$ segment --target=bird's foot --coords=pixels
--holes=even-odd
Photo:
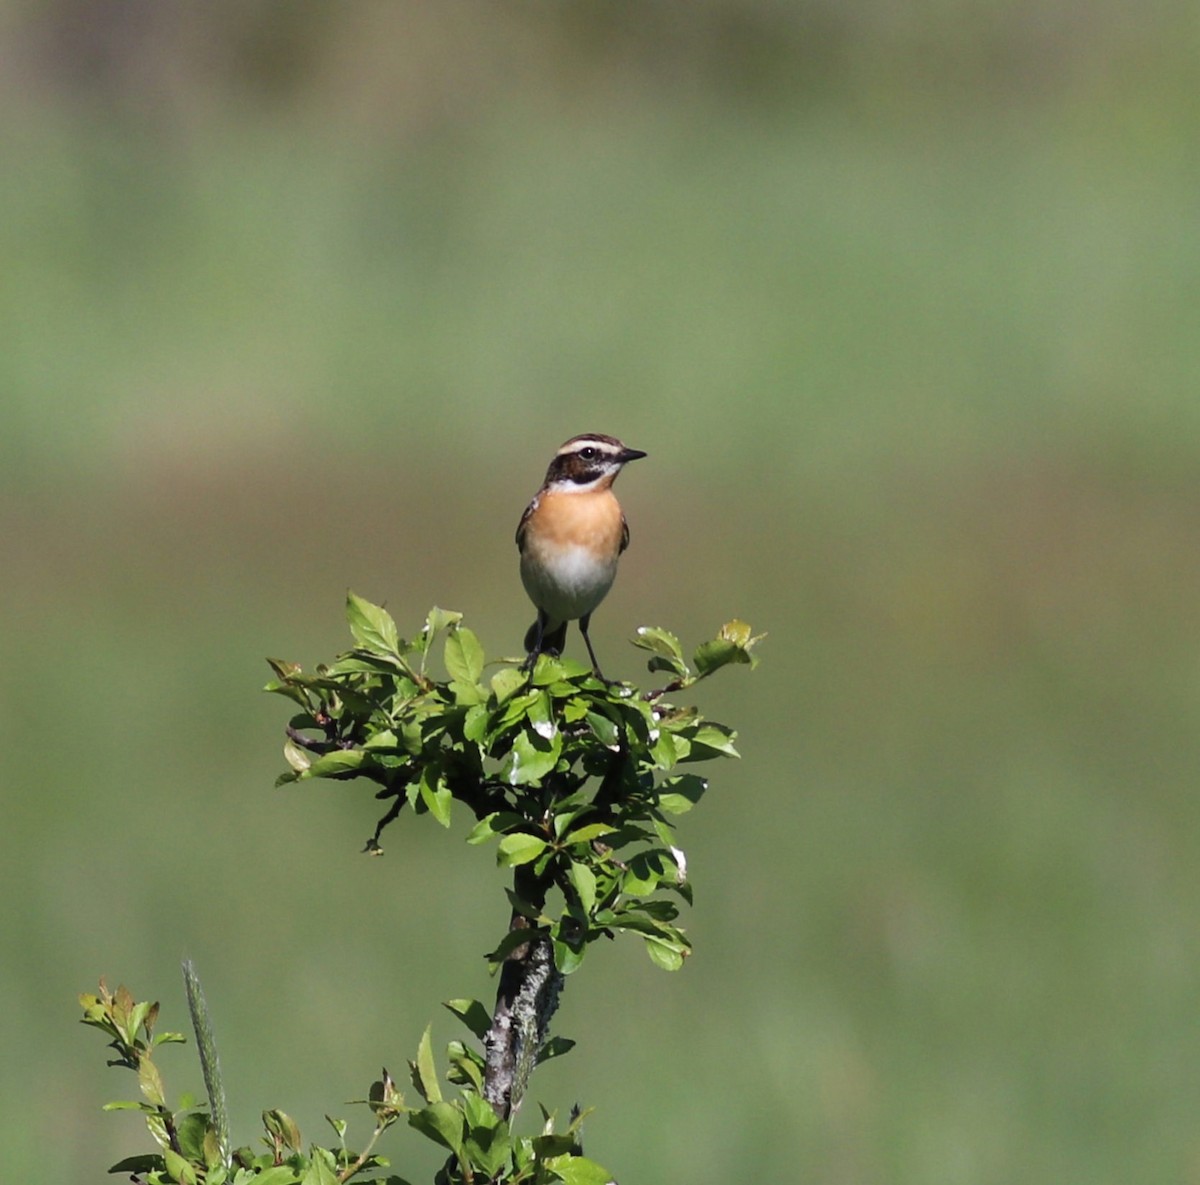
[[[558,659],[561,655],[561,651],[552,647],[544,647],[544,648],[532,650],[528,653],[526,658],[519,668],[521,671],[530,672],[535,668],[538,658],[543,654],[553,659]]]

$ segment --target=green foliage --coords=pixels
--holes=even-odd
[[[483,1060],[457,1042],[450,1043],[451,1070],[447,1078],[461,1087],[458,1099],[445,1101],[434,1073],[429,1029],[425,1032],[416,1061],[410,1064],[414,1085],[427,1105],[408,1113],[408,1124],[451,1151],[451,1164],[438,1176],[437,1185],[480,1180],[543,1185],[560,1181],[573,1185],[608,1185],[613,1175],[582,1154],[581,1136],[584,1113],[573,1112],[564,1131],[556,1131],[556,1116],[543,1111],[543,1126],[537,1137],[517,1136],[478,1091]],[[479,1001],[453,1001],[446,1005],[478,1036],[482,1036],[471,1016],[487,1024],[487,1013]],[[547,1050],[542,1060],[566,1051],[564,1047]]]
[[[629,684],[610,684],[575,662],[543,655],[529,674],[503,663],[488,677],[484,650],[457,613],[434,609],[413,642],[403,640],[387,611],[350,593],[346,612],[356,647],[309,675],[294,664],[271,660],[277,679],[266,688],[292,700],[303,710],[291,719],[285,757],[290,767],[277,785],[318,778],[367,780],[376,798],[390,803],[366,849],[379,853],[379,836],[406,806],[449,827],[456,802],[475,818],[467,843],[496,842],[499,865],[527,868],[536,901],[517,896],[512,904],[553,941],[555,966],[563,975],[576,971],[593,941],[620,932],[639,934],[656,966],[679,969],[690,949],[671,896],[691,902],[685,855],[675,840],[672,817],[693,807],[708,783],[686,767],[716,756],[736,756],[734,730],[665,699],[732,663],[754,664],[756,639],[746,624],[735,620],[696,650],[690,666],[675,635],[658,628],[640,628],[633,644],[650,653],[649,670],[671,676],[665,686],[641,694]],[[428,669],[439,638],[447,680],[434,679]],[[501,939],[490,958],[496,964],[508,953],[505,945],[529,938],[512,932]],[[550,911],[544,900],[549,889],[558,889],[562,908]]]
[[[176,1111],[166,1107],[164,1082],[150,1055],[162,1043],[186,1041],[179,1033],[152,1033],[160,1005],[136,1001],[124,985],[112,994],[101,981],[99,993],[80,995],[84,1023],[105,1031],[117,1056],[109,1063],[136,1070],[145,1101],[107,1103],[106,1110],[139,1110],[144,1116],[159,1151],[122,1160],[109,1171],[131,1174],[134,1181],[152,1185],[335,1185],[353,1180],[391,1185],[409,1185],[399,1176],[377,1174],[388,1166],[387,1159],[370,1152],[380,1135],[400,1119],[452,1154],[434,1184],[503,1181],[512,1185],[604,1185],[614,1179],[605,1169],[582,1154],[581,1137],[584,1113],[573,1112],[565,1129],[558,1131],[555,1116],[544,1111],[542,1128],[536,1136],[517,1136],[480,1093],[484,1061],[479,1053],[456,1041],[450,1043],[448,1081],[460,1088],[454,1101],[443,1096],[428,1028],[408,1069],[422,1105],[411,1107],[385,1067],[365,1101],[376,1122],[366,1150],[358,1154],[345,1147],[346,1122],[327,1117],[338,1139],[335,1147],[305,1146],[299,1127],[287,1113],[276,1109],[263,1111],[263,1153],[244,1146],[224,1157],[214,1122],[185,1095]],[[490,1019],[479,1000],[454,1000],[445,1005],[477,1037],[483,1037]],[[565,1053],[572,1043],[559,1040],[546,1045],[541,1061]]]
[[[386,1068],[363,1102],[371,1109],[375,1129],[361,1154],[346,1148],[346,1122],[330,1118],[337,1146],[305,1145],[296,1123],[279,1109],[263,1112],[265,1152],[230,1147],[216,1046],[200,982],[189,962],[183,968],[210,1106],[207,1112],[186,1096],[173,1111],[152,1054],[160,1043],[184,1040],[177,1034],[153,1035],[159,1005],[136,1002],[126,988],[81,997],[85,1022],[108,1034],[117,1064],[136,1071],[144,1101],[108,1105],[143,1113],[158,1150],[113,1166],[144,1185],[332,1185],[356,1179],[406,1185],[399,1177],[376,1175],[388,1162],[371,1152],[380,1136],[400,1118],[449,1154],[434,1184],[607,1185],[612,1175],[582,1153],[582,1113],[574,1109],[564,1128],[545,1109],[539,1134],[520,1136],[511,1127],[533,1067],[570,1051],[574,1042],[547,1034],[563,978],[577,970],[592,942],[624,931],[638,935],[657,967],[680,968],[691,947],[679,925],[677,900],[692,901],[686,858],[675,840],[673,818],[693,808],[707,784],[686,766],[718,756],[736,756],[733,730],[666,699],[732,663],[754,664],[756,639],[744,622],[730,622],[686,662],[677,638],[662,629],[640,629],[633,644],[650,653],[649,670],[670,676],[664,686],[648,691],[606,682],[575,662],[540,655],[531,672],[503,660],[490,675],[483,648],[458,614],[434,608],[413,642],[403,640],[388,612],[350,593],[346,607],[354,648],[308,675],[293,663],[269,660],[278,679],[267,686],[301,708],[288,724],[283,785],[316,779],[362,780],[386,807],[365,850],[380,854],[379,836],[406,806],[449,828],[458,804],[475,819],[464,839],[472,847],[495,842],[497,864],[513,869],[509,927],[488,957],[493,970],[503,967],[494,1016],[475,998],[446,1003],[474,1041],[451,1040],[441,1072],[428,1027],[408,1068],[419,1103],[410,1106]],[[445,679],[429,673],[438,642]]]
[[[333,1185],[355,1179],[405,1185],[398,1177],[371,1175],[373,1170],[387,1166],[387,1161],[369,1153],[376,1140],[399,1116],[401,1108],[389,1099],[382,1086],[371,1094],[376,1127],[366,1151],[358,1155],[348,1150],[343,1141],[346,1124],[330,1118],[340,1144],[335,1150],[314,1145],[305,1152],[299,1128],[285,1112],[273,1110],[263,1112],[265,1153],[257,1153],[248,1146],[227,1152],[222,1127],[189,1096],[183,1096],[177,1109],[168,1108],[164,1083],[152,1053],[163,1043],[186,1041],[180,1033],[153,1034],[159,1003],[138,1002],[124,985],[112,994],[101,980],[98,994],[80,995],[84,1023],[105,1032],[116,1055],[109,1064],[135,1070],[144,1100],[107,1103],[105,1110],[135,1110],[142,1113],[159,1151],[126,1159],[111,1167],[110,1172],[132,1174],[132,1180],[150,1185],[262,1185]],[[189,997],[203,997],[193,968],[184,964]],[[216,1050],[202,1058],[207,1078]],[[211,1041],[211,1029],[201,1037]]]

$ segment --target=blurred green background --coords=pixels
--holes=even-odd
[[[628,1182],[1002,1183],[1200,1181],[1200,835],[1195,804],[1200,706],[1200,400],[1196,13],[1184,0],[970,0],[383,5],[17,0],[0,15],[0,703],[3,707],[0,1130],[9,1180],[86,1183],[145,1142],[135,1118],[99,1114],[101,1102],[133,1093],[77,1019],[75,996],[104,974],[164,1003],[167,1027],[186,1027],[179,957],[195,958],[215,1017],[239,1143],[254,1139],[262,1107],[286,1108],[313,1140],[385,1064],[398,1074],[440,999],[492,993],[481,957],[505,922],[500,873],[455,831],[402,821],[380,861],[360,857],[376,805],[354,786],[274,789],[287,704],[261,694],[267,653],[312,664],[345,647],[344,590],[386,603],[408,633],[434,602],[466,612],[491,654],[514,653],[531,614],[516,576],[515,522],[555,446],[577,431],[609,431],[651,454],[620,481],[634,542],[592,634],[608,671],[639,679],[641,660],[623,641],[638,624],[664,624],[694,643],[735,614],[770,632],[758,672],[730,671],[696,698],[740,730],[744,761],[714,767],[711,797],[681,827],[696,887],[695,956],[677,977],[654,971],[635,941],[614,943],[569,983],[557,1028],[581,1044],[533,1084],[548,1106],[595,1105],[587,1150]],[[434,1160],[404,1131],[385,1142],[398,1172],[428,1180]],[[171,1090],[202,1089],[190,1052],[163,1055]]]

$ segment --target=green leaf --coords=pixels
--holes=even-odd
[[[586,717],[589,727],[600,743],[611,749],[615,749],[619,746],[620,738],[620,731],[618,725],[608,717],[600,713],[588,711]]]
[[[665,730],[659,730],[653,740],[650,751],[658,769],[668,770],[675,764],[679,755],[673,734]]]
[[[691,736],[692,750],[688,757],[693,760],[703,760],[715,754],[733,757],[741,756],[734,747],[733,741],[737,734],[734,730],[710,720],[700,725]],[[697,747],[710,751],[696,753]]]
[[[484,1074],[484,1060],[482,1055],[473,1050],[468,1049],[461,1041],[451,1040],[446,1048],[450,1067],[447,1077],[452,1083],[462,1086],[470,1086],[479,1091],[483,1090]],[[464,1092],[463,1099],[468,1096]]]
[[[564,976],[574,973],[580,966],[586,953],[587,948],[586,944],[573,945],[555,936],[552,940],[555,967]]]
[[[189,1162],[168,1146],[163,1149],[163,1153],[166,1170],[173,1181],[177,1182],[181,1185],[196,1185],[197,1179],[197,1170]]]
[[[689,672],[683,658],[682,651],[678,638],[667,630],[655,627],[638,627],[632,642],[636,647],[652,652],[661,662],[651,663],[651,669],[670,669],[683,678]]]
[[[569,833],[563,842],[568,845],[590,842],[595,839],[613,833],[616,829],[611,825],[604,823],[589,823]]]
[[[355,772],[362,766],[366,756],[362,750],[349,749],[347,750],[335,750],[320,757],[309,767],[308,774],[312,777],[330,777]]]
[[[222,1150],[221,1143],[215,1130],[210,1129],[206,1135],[203,1148],[203,1162],[205,1166],[205,1185],[223,1185],[228,1175],[224,1152]]]
[[[525,864],[537,859],[548,846],[545,840],[527,833],[520,832],[506,835],[500,840],[497,861],[500,866],[513,866]]]
[[[452,679],[464,684],[473,685],[478,683],[482,675],[485,658],[483,649],[476,636],[471,630],[458,624],[448,635],[445,642],[444,657],[445,666]]]
[[[508,1167],[512,1146],[512,1140],[506,1130],[489,1131],[483,1130],[467,1139],[465,1147],[468,1158],[485,1177],[489,1181],[516,1180],[516,1178],[505,1176],[503,1171]]]
[[[420,724],[415,719],[407,718],[400,723],[400,742],[403,750],[413,756],[419,756],[422,750],[423,742]]]
[[[661,809],[672,814],[681,814],[687,812],[696,804],[707,789],[708,784],[707,779],[693,774],[686,774],[674,777],[665,782],[658,796],[658,803]]]
[[[129,1012],[127,1027],[130,1034],[135,1035],[147,1022],[150,1018],[150,1029],[153,1025],[152,1013],[157,1014],[158,1005],[148,1001],[136,1002]]]
[[[144,1176],[152,1172],[161,1172],[163,1168],[163,1157],[156,1155],[137,1155],[124,1158],[113,1165],[107,1170],[111,1174],[140,1174]]]
[[[485,698],[485,693],[480,685],[473,683],[465,683],[458,680],[451,680],[447,686],[455,704],[462,707],[471,706],[482,706]]]
[[[444,1002],[444,1006],[463,1022],[466,1027],[478,1038],[483,1039],[491,1028],[491,1018],[485,1007],[480,1001],[473,999],[455,999]]]
[[[435,606],[431,610],[427,617],[420,639],[420,648],[423,658],[427,656],[436,637],[440,632],[459,622],[462,618],[462,614],[454,611],[447,611]]]
[[[678,854],[675,844],[674,826],[664,818],[653,818],[652,823],[655,832],[660,840],[674,855]]]
[[[514,1176],[511,1180],[524,1182],[530,1179],[534,1172],[534,1164],[535,1154],[533,1141],[528,1137],[522,1137],[514,1141],[513,1150],[513,1164],[518,1176]]]
[[[722,666],[732,663],[748,664],[752,667],[757,665],[758,656],[750,653],[751,649],[764,635],[752,637],[750,626],[738,619],[723,625],[717,638],[698,647],[693,660],[701,677],[705,677]]]
[[[568,697],[559,707],[562,721],[567,724],[573,724],[586,717],[588,710],[587,703],[580,697],[574,695],[574,689],[568,686]],[[556,695],[555,687],[548,688],[553,698],[565,698]]]
[[[528,675],[516,668],[503,668],[494,675],[491,680],[492,691],[498,705],[502,704],[511,697],[513,693],[526,685]]]
[[[752,637],[751,626],[737,618],[722,625],[719,635],[721,639],[730,641],[747,651],[752,649],[762,638],[767,637],[766,633]],[[757,655],[752,660],[752,665],[757,665]]]
[[[431,1026],[427,1026],[419,1044],[416,1061],[410,1063],[413,1084],[428,1103],[439,1103],[443,1097],[438,1079],[431,1041]]]
[[[299,664],[289,661],[268,657],[266,660],[278,679],[285,682],[298,675],[302,675],[302,669]]]
[[[514,812],[492,812],[474,825],[466,837],[466,843],[473,845],[481,844],[510,829],[525,822],[525,817]]]
[[[560,839],[579,816],[590,811],[590,804],[580,803],[564,807],[560,799],[559,805],[560,809],[556,809],[553,816],[553,828],[555,837]]]
[[[192,1112],[178,1121],[176,1128],[176,1137],[180,1152],[192,1161],[203,1160],[205,1138],[211,1127],[207,1115],[197,1112]]]
[[[591,869],[587,865],[571,860],[567,872],[568,880],[574,890],[585,913],[590,914],[594,909],[596,901],[596,878]]]
[[[165,1100],[163,1084],[160,1074],[155,1064],[148,1059],[143,1059],[138,1068],[139,1084],[143,1094],[148,1101],[157,1106],[165,1106]]]
[[[577,1143],[576,1137],[566,1132],[554,1132],[553,1125],[556,1115],[546,1113],[545,1108],[539,1105],[545,1119],[543,1133],[532,1141],[536,1154],[545,1162],[553,1158],[570,1154]]]
[[[529,707],[528,720],[534,731],[542,740],[549,742],[555,737],[557,730],[550,697],[547,691],[543,689],[538,693]]]
[[[630,844],[643,840],[649,840],[653,838],[653,833],[645,828],[631,823],[626,823],[616,829],[605,839],[605,843],[614,850],[618,850]]]
[[[290,1166],[283,1165],[265,1167],[260,1171],[253,1173],[248,1179],[252,1180],[254,1185],[298,1185],[299,1178]],[[235,1181],[242,1180],[240,1171]]]
[[[631,860],[622,876],[621,888],[623,893],[636,897],[648,895],[656,889],[663,878],[657,861],[647,861],[647,853],[640,853]]]
[[[450,1102],[436,1101],[426,1108],[409,1113],[408,1122],[414,1128],[461,1157],[463,1150],[463,1113]]]
[[[735,619],[722,626],[719,635],[722,640],[727,640],[743,648],[748,648],[765,635],[760,635],[758,639],[751,636],[751,628],[746,622]]]
[[[670,922],[678,916],[679,910],[673,901],[657,898],[641,902],[638,906],[639,911],[652,919],[659,921]],[[668,927],[672,932],[679,933],[672,927]]]
[[[493,724],[494,730],[497,735],[516,726],[521,726],[524,722],[532,705],[536,702],[540,693],[537,688],[509,698],[504,707]]]
[[[362,749],[369,751],[398,751],[401,747],[401,743],[395,732],[390,729],[384,729],[374,733],[363,742]]]
[[[543,654],[538,657],[530,678],[531,683],[535,686],[549,686],[568,681],[572,677],[590,673],[589,669],[566,657],[555,658],[548,654]]]
[[[687,948],[654,935],[643,935],[647,952],[652,961],[663,970],[672,971],[678,970],[682,967]]]
[[[500,1126],[502,1122],[492,1106],[487,1100],[478,1095],[466,1093],[461,1100],[464,1114],[468,1126],[472,1129],[494,1130]]]
[[[466,1091],[461,1099],[469,1132],[463,1148],[472,1164],[483,1171],[489,1181],[498,1179],[502,1171],[507,1165],[511,1148],[508,1124],[499,1119],[491,1105],[481,1095]]]
[[[288,1114],[277,1109],[263,1111],[262,1118],[265,1129],[274,1142],[278,1142],[290,1152],[298,1152],[302,1146],[301,1134],[297,1124]]]
[[[282,684],[272,680],[263,687],[263,692],[279,694],[284,696],[303,708],[309,708],[309,698],[305,691],[298,687],[288,684]]]
[[[312,1150],[312,1157],[307,1169],[301,1178],[300,1185],[338,1185],[339,1179],[333,1155],[326,1149],[317,1147]]]
[[[528,732],[521,732],[516,736],[511,750],[502,767],[502,774],[510,785],[517,786],[539,782],[554,769],[562,750],[562,736],[557,732],[549,741]]]
[[[730,663],[751,663],[752,659],[750,654],[730,641],[719,638],[700,645],[695,652],[693,661],[699,675],[703,677]]]
[[[347,597],[346,614],[352,635],[360,647],[373,653],[399,659],[399,639],[395,622],[384,609],[350,592]]]
[[[540,926],[546,924],[548,920],[543,912],[537,907],[519,895],[511,889],[505,888],[505,894],[514,912],[519,914]]]
[[[457,624],[462,620],[463,616],[461,612],[442,609],[435,605],[429,613],[424,627],[431,637],[441,631]]]
[[[627,908],[616,912],[610,924],[614,927],[623,931],[628,930],[647,936],[662,936],[664,926],[649,916],[640,908]],[[668,931],[672,927],[665,927]]]
[[[490,713],[485,705],[477,703],[471,706],[466,713],[463,724],[463,735],[465,740],[477,745],[482,745],[486,737]]]
[[[576,1042],[570,1039],[556,1036],[552,1037],[543,1044],[537,1055],[537,1064],[565,1055],[575,1046]]]
[[[420,797],[428,808],[431,815],[444,827],[449,828],[451,820],[451,808],[453,797],[451,790],[446,786],[440,767],[428,764],[422,771],[420,782]]]
[[[566,1154],[545,1161],[545,1167],[554,1173],[567,1185],[612,1185],[614,1178],[609,1172],[597,1163],[582,1156]]]
[[[505,1125],[501,1130],[474,1129],[465,1144],[465,1150],[469,1159],[486,1177],[488,1181],[512,1178],[502,1178],[502,1174],[508,1164],[512,1146],[512,1142]]]

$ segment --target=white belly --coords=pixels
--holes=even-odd
[[[564,621],[575,620],[592,612],[599,605],[613,583],[617,566],[617,556],[602,562],[597,561],[591,548],[566,546],[546,550],[537,558],[529,548],[521,557],[521,577],[526,591],[533,603],[551,618],[550,629]]]

